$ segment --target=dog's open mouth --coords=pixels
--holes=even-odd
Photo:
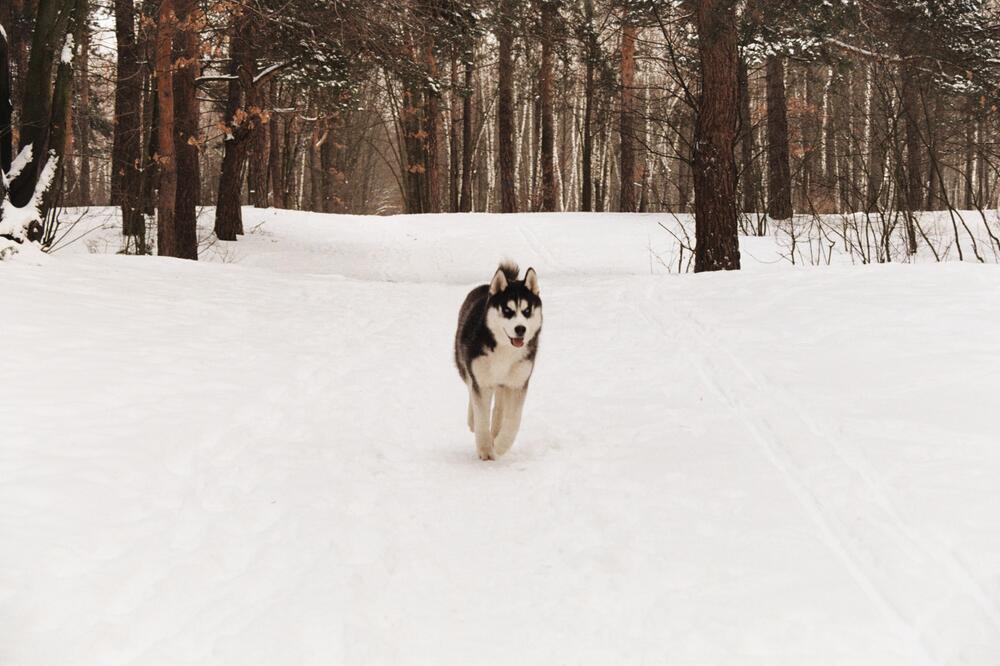
[[[524,344],[524,338],[522,337],[513,338],[508,336],[512,345],[518,348],[522,347]]]

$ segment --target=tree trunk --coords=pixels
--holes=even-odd
[[[694,124],[691,110],[685,107],[682,113],[679,125],[677,165],[677,212],[690,213],[693,181],[692,167],[694,148]]]
[[[265,208],[269,206],[268,187],[268,151],[269,145],[268,134],[269,130],[267,113],[262,111],[259,115],[254,113],[255,118],[248,147],[249,162],[248,167],[248,182],[250,201],[251,205],[258,208]],[[247,90],[247,106],[251,109],[264,109],[268,103],[261,85],[252,85]],[[256,76],[256,63],[249,64],[251,70]]]
[[[554,137],[555,132],[554,121],[553,81],[554,75],[554,38],[556,6],[553,2],[543,0],[541,10],[541,28],[542,52],[539,78],[540,86],[541,126],[542,211],[549,212],[557,211],[559,207],[559,197],[555,172]]]
[[[421,87],[410,82],[404,82],[403,97],[400,113],[400,122],[404,146],[403,157],[405,192],[404,202],[406,213],[426,213],[425,184],[426,167],[424,163],[424,145],[422,137],[424,133],[421,116],[424,109]],[[322,150],[320,154],[322,167],[326,173],[327,163],[324,159],[325,154]]]
[[[69,154],[66,149],[71,130],[71,117],[70,110],[73,87],[73,55],[70,49],[70,35],[67,36],[56,71],[56,76],[53,91],[47,141],[51,155],[46,158],[56,160],[56,169],[52,182],[42,198],[43,205],[39,213],[40,218],[44,219],[51,208],[62,194],[63,177],[66,170],[66,161]],[[77,1],[77,11],[81,10],[84,3]],[[74,26],[69,30],[72,35]],[[73,17],[74,22],[79,19]]]
[[[540,169],[541,165],[541,131],[542,118],[540,88],[541,84],[539,77],[535,76],[533,82],[534,86],[529,95],[533,101],[532,108],[532,131],[530,156],[531,162],[530,210],[535,213],[541,209]]]
[[[159,171],[156,159],[158,138],[158,90],[155,67],[156,36],[157,38],[156,21],[158,13],[158,0],[142,0],[138,25],[137,39],[139,46],[140,58],[143,63],[140,70],[142,78],[141,95],[143,100],[141,122],[142,134],[140,150],[142,155],[139,164],[141,182],[139,200],[139,207],[147,220],[155,218]]]
[[[742,209],[747,213],[756,213],[759,184],[759,175],[754,157],[756,151],[750,106],[750,95],[748,69],[745,58],[741,57],[739,71],[740,115],[741,176],[742,190]]]
[[[915,213],[920,210],[924,200],[923,173],[921,156],[922,152],[919,124],[920,91],[917,75],[911,67],[903,66],[901,101],[904,119],[907,161],[906,162],[906,194],[905,201],[907,210],[906,221],[907,247],[909,255],[915,254],[917,250]]]
[[[139,168],[141,145],[141,128],[140,71],[135,33],[134,0],[115,0],[115,29],[117,41],[117,60],[118,66],[115,87],[115,115],[112,157],[111,203],[122,207],[123,236],[144,236],[144,223],[138,200],[140,175]]]
[[[325,197],[320,150],[321,150],[320,142],[323,136],[319,121],[314,123],[309,145],[308,158],[310,177],[310,210],[322,213]]]
[[[888,101],[885,97],[884,81],[873,65],[871,73],[871,86],[870,103],[868,111],[870,124],[866,192],[864,211],[868,214],[878,211],[884,188],[886,160],[887,156],[889,139],[888,116]]]
[[[13,94],[10,67],[10,50],[6,35],[0,30],[0,173],[6,174],[10,169],[13,157],[13,146],[12,119],[13,107],[11,102]],[[2,201],[5,194],[3,179],[0,179],[0,201]]]
[[[813,209],[818,205],[822,206],[820,199],[823,195],[821,163],[823,138],[822,133],[822,112],[823,88],[815,65],[805,65],[802,73],[805,85],[806,108],[803,112],[802,119],[803,156],[802,161],[802,203],[804,208]]]
[[[284,203],[285,188],[280,126],[282,118],[272,117],[270,124],[269,141],[269,154],[268,163],[270,174],[271,205],[275,207],[282,207]]]
[[[695,13],[700,55],[701,93],[696,125],[694,161],[696,235],[695,272],[740,269],[740,255],[737,227],[736,175],[734,145],[736,137],[738,98],[738,67],[736,10],[730,0],[698,0]]]
[[[457,54],[453,52],[450,59],[450,82],[451,86],[449,100],[449,212],[460,212],[460,165],[462,152],[460,142],[460,110],[461,88],[459,83],[458,64]]]
[[[412,61],[423,65],[422,76],[406,75],[403,82],[403,97],[398,120],[403,139],[404,195],[406,213],[431,213],[440,211],[440,184],[438,174],[438,95],[435,88],[428,83],[437,77],[437,69],[433,37],[426,32],[418,36],[412,35],[413,45],[409,54]]]
[[[441,194],[440,173],[438,156],[440,130],[439,95],[437,89],[427,85],[424,90],[425,109],[423,114],[427,136],[423,147],[426,172],[425,185],[426,189],[427,207],[425,212],[432,213],[441,213]],[[424,57],[428,80],[435,80],[439,77],[436,57],[434,52],[435,44],[433,36],[429,33],[425,38],[424,49]]]
[[[282,147],[282,181],[283,187],[281,201],[282,208],[287,209],[298,208],[300,179],[296,177],[296,164],[300,163],[301,133],[297,118],[288,118],[284,124]]]
[[[144,92],[145,99],[143,117],[143,132],[146,139],[144,147],[145,153],[142,164],[140,207],[145,216],[151,217],[155,214],[156,204],[156,199],[154,195],[158,192],[159,167],[156,157],[158,153],[159,129],[159,102],[158,85],[154,64],[149,73],[149,89]],[[150,43],[154,46],[149,51],[154,56],[149,59],[155,63],[155,32]]]
[[[473,109],[472,104],[474,67],[473,62],[474,53],[471,48],[466,54],[465,67],[465,79],[462,97],[463,101],[462,108],[462,165],[460,211],[469,213],[472,209],[472,177],[473,145]],[[514,147],[510,147],[511,153]]]
[[[235,9],[230,28],[230,55],[228,74],[232,77],[228,83],[227,101],[224,119],[227,135],[223,143],[223,155],[219,185],[214,231],[219,240],[234,241],[243,233],[241,198],[248,144],[252,136],[252,124],[260,120],[249,116],[243,107],[244,93],[253,87],[254,68],[250,44],[252,20],[249,10]]]
[[[175,256],[188,259],[197,259],[197,206],[200,200],[200,180],[198,134],[199,111],[195,80],[198,75],[199,47],[197,0],[174,0],[178,24],[175,32],[173,85],[174,89],[174,139],[176,163],[176,199],[174,213],[176,252]]]
[[[69,68],[68,80],[70,86],[65,95],[61,109],[55,107],[53,112],[59,112],[59,120],[62,124],[63,137],[60,143],[63,157],[60,161],[58,179],[53,186],[58,189],[60,202],[65,205],[77,205],[72,202],[75,195],[76,180],[75,161],[75,142],[73,102],[76,90],[76,73],[77,58],[74,52],[73,63]],[[74,45],[79,45],[77,28],[72,32]]]
[[[594,13],[593,0],[584,0],[586,38],[585,47],[585,73],[582,159],[581,209],[586,212],[593,211],[593,129],[592,125],[595,85],[595,61],[597,57],[597,38],[593,23],[594,19]]]
[[[819,118],[826,118],[822,144],[824,165],[819,211],[826,214],[838,212],[839,201],[837,193],[837,174],[841,157],[838,150],[837,139],[844,131],[840,126],[841,121],[836,101],[843,98],[844,81],[842,76],[831,70],[828,77],[825,94],[823,98],[823,110]]]
[[[177,185],[177,169],[174,132],[174,93],[172,52],[175,28],[174,0],[161,0],[157,24],[155,60],[156,64],[158,113],[157,138],[159,177],[157,216],[157,253],[162,256],[179,256],[175,223],[175,212]]]
[[[326,213],[336,212],[337,200],[335,189],[335,172],[334,147],[335,141],[332,135],[333,128],[328,125],[326,129],[325,138],[321,143],[319,155],[322,175],[323,192],[322,211]],[[418,200],[423,194],[418,191],[415,196]],[[408,212],[426,212],[422,209]]]
[[[621,94],[620,125],[620,165],[621,181],[619,211],[624,212],[635,212],[637,208],[637,182],[635,122],[635,45],[637,33],[637,27],[626,20],[622,27],[620,76],[622,89]]]
[[[852,187],[853,155],[851,117],[851,105],[854,92],[853,81],[843,74],[835,74],[834,81],[838,84],[831,89],[833,96],[831,101],[832,109],[831,123],[834,127],[833,147],[836,152],[836,166],[831,183],[835,195],[836,211],[847,213],[854,212]]]
[[[987,176],[987,169],[986,152],[983,147],[985,143],[986,122],[983,116],[985,104],[984,100],[977,115],[976,132],[977,139],[976,158],[976,199],[979,207],[984,208],[988,206],[989,192]]]
[[[511,23],[513,19],[513,0],[502,0],[497,32],[499,50],[498,73],[498,107],[497,116],[498,138],[498,177],[500,192],[500,208],[503,213],[517,212],[517,201],[515,189],[514,122],[513,78],[514,73],[513,44],[514,39]]]
[[[610,150],[609,145],[610,141],[607,133],[602,132],[602,146],[599,176],[595,184],[595,212],[602,213],[606,211],[608,195],[608,184],[610,181],[610,168],[611,160],[608,154]],[[604,116],[602,124],[606,124],[608,119]]]
[[[227,139],[222,146],[224,151],[220,177],[214,230],[218,239],[225,241],[237,241],[237,235],[243,232],[241,209],[241,194],[243,178],[243,170],[246,154],[246,140],[238,141],[234,139]],[[226,118],[233,118],[228,113]],[[231,81],[230,88],[234,85]]]
[[[850,136],[845,138],[850,156],[851,169],[848,184],[849,199],[848,206],[849,210],[855,212],[865,209],[862,197],[863,189],[863,176],[866,168],[863,149],[865,143],[866,125],[867,117],[865,112],[868,95],[868,72],[865,65],[861,64],[852,71],[851,86],[851,99],[845,115],[849,120]]]
[[[970,99],[966,104],[965,115],[964,156],[963,208],[968,209],[974,209],[977,203],[974,198],[973,179],[975,160],[975,139],[976,121],[973,103]]]
[[[767,92],[768,174],[768,216],[778,221],[792,218],[791,186],[788,133],[787,108],[784,80],[784,65],[780,56],[769,56],[766,65]]]
[[[80,163],[77,182],[77,200],[80,205],[87,206],[92,205],[91,185],[92,173],[90,155],[91,148],[90,117],[90,73],[89,54],[91,42],[91,30],[87,20],[81,20],[79,32],[78,77],[78,105],[77,118],[78,152]],[[89,3],[84,5],[84,16],[89,15]]]
[[[9,6],[10,22],[7,26],[9,45],[8,65],[11,69],[11,94],[7,99],[15,107],[23,108],[23,103],[26,80],[29,66],[29,45],[32,40],[34,29],[35,7],[36,2],[32,0],[11,0]],[[19,133],[18,128],[12,125],[11,130],[12,135],[19,144]]]
[[[13,90],[10,65],[11,48],[5,31],[0,30],[0,222],[3,218],[3,204],[7,195],[6,181],[4,177],[10,171],[13,158]],[[0,15],[0,20],[7,18]]]
[[[926,137],[928,185],[927,187],[926,210],[941,210],[947,203],[947,192],[942,190],[942,185],[940,181],[941,163],[938,128],[943,105],[940,96],[933,88],[929,88],[921,97],[922,107],[924,112],[926,132]],[[927,96],[932,98],[930,102],[926,101]]]
[[[271,204],[276,207],[281,207],[284,202],[285,187],[283,166],[280,125],[282,121],[277,115],[271,118],[269,136],[269,156],[268,161],[272,196]],[[272,104],[278,104],[279,90],[273,79],[271,85],[271,94]]]

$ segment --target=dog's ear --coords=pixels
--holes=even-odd
[[[540,293],[537,275],[533,268],[529,268],[525,275],[525,286],[536,296]]]
[[[495,295],[507,289],[508,283],[506,276],[502,269],[498,269],[495,274],[489,286],[489,295]]]

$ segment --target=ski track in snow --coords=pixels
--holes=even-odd
[[[749,264],[741,274],[651,277],[650,251],[661,251],[655,216],[425,216],[374,220],[248,210],[247,227],[260,231],[211,251],[235,267],[150,258],[79,256],[79,246],[54,256],[0,263],[4,340],[19,353],[6,355],[0,407],[0,664],[656,664],[792,666],[958,664],[993,666],[1000,661],[1000,510],[994,504],[1000,461],[990,403],[1000,392],[1000,269],[992,266],[906,266],[811,269]],[[465,390],[452,366],[451,345],[458,305],[470,287],[487,280],[504,255],[540,271],[546,324],[520,436],[510,454],[496,463],[478,462],[465,422]],[[762,239],[744,239],[763,262],[779,254]]]
[[[700,321],[694,307],[673,314],[688,325],[686,339],[697,343],[702,361],[699,371],[706,383],[733,408],[768,458],[780,472],[797,499],[810,514],[858,582],[878,605],[897,620],[905,638],[919,638],[925,663],[954,664],[955,655],[948,654],[948,632],[956,628],[943,623],[957,618],[964,626],[961,632],[983,659],[1000,653],[1000,615],[983,590],[950,555],[916,538],[873,474],[851,463],[841,452],[838,443],[826,434],[831,426],[817,424],[779,382],[763,384],[755,378],[766,372],[764,368],[751,369]],[[714,359],[722,354],[729,370],[722,370]],[[842,495],[849,491],[852,502],[845,504]],[[744,396],[764,396],[768,398],[747,401]],[[651,321],[663,326],[655,316]]]

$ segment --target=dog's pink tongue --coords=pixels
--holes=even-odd
[[[524,342],[523,338],[511,338],[511,343],[512,341],[513,346],[519,348],[523,346]]]

